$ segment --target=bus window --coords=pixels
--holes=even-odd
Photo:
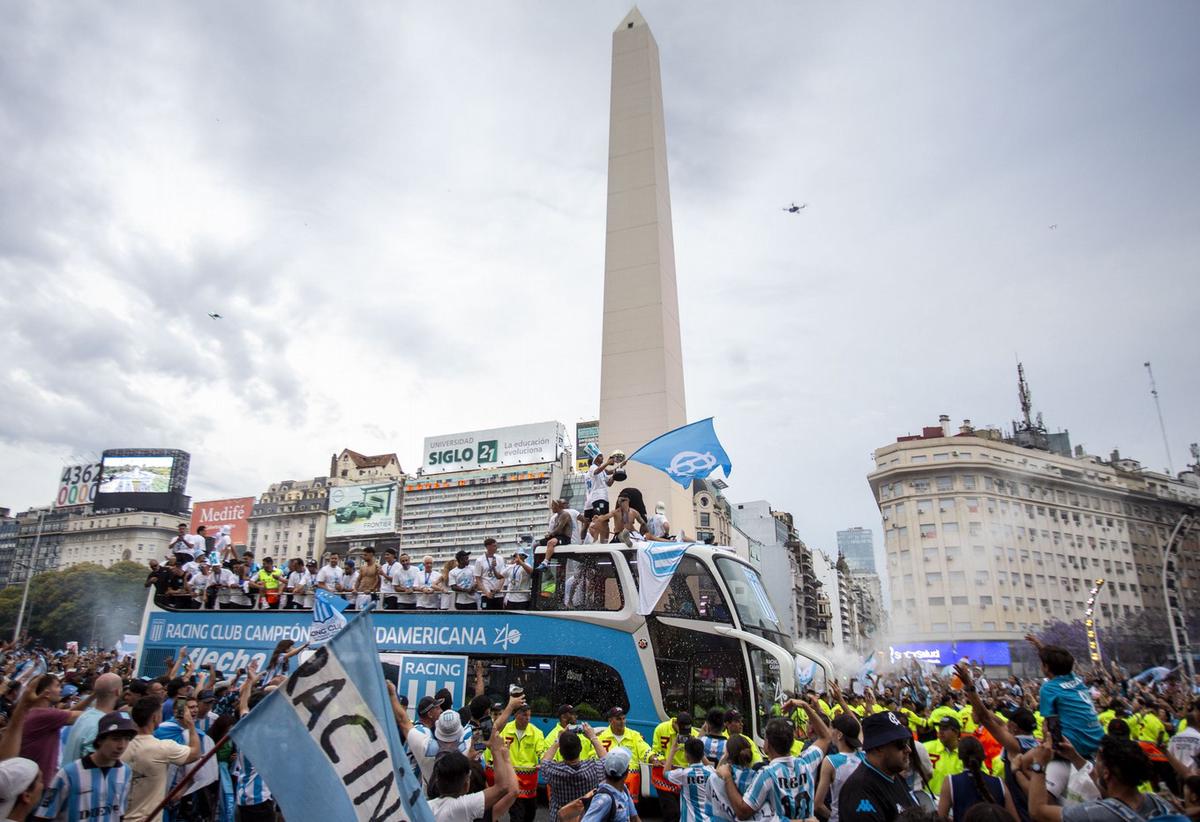
[[[778,643],[783,635],[777,616],[763,587],[761,579],[755,570],[729,557],[716,557],[716,564],[729,589],[743,628],[761,635]],[[791,642],[782,642],[786,646]]]
[[[477,660],[484,663],[485,679],[484,692],[499,702],[512,684],[519,684],[526,692],[533,715],[555,718],[558,706],[564,703],[574,705],[580,720],[600,720],[614,706],[628,711],[630,704],[620,673],[610,666],[596,660],[573,656],[477,657],[472,656],[467,692],[474,693],[474,665]]]
[[[654,613],[658,615],[731,623],[732,619],[729,609],[712,575],[703,563],[693,557],[685,556],[680,562],[664,594],[656,605]],[[636,560],[629,564],[634,573],[636,583]]]
[[[738,640],[665,625],[654,619],[648,623],[658,672],[664,708],[671,716],[686,709],[699,719],[711,708],[737,709],[745,715],[750,715],[746,666]]]
[[[534,590],[539,591],[533,608],[540,611],[585,610],[618,611],[624,607],[624,597],[612,555],[594,554],[576,555],[561,551],[555,553],[549,566],[535,573]]]
[[[748,647],[751,670],[756,689],[756,699],[759,712],[759,727],[764,728],[767,718],[766,714],[772,705],[779,703],[785,697],[783,681],[778,660],[773,656],[760,648]]]

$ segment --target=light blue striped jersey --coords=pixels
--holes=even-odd
[[[724,737],[705,735],[702,739],[705,757],[714,764],[718,764],[723,757],[728,740]]]
[[[814,816],[815,781],[813,775],[823,758],[823,750],[814,744],[797,756],[785,756],[774,759],[759,771],[742,799],[753,808],[758,809],[769,803],[775,815],[788,819],[804,819]]]
[[[201,732],[207,735],[211,727],[217,718],[217,715],[210,711],[208,713],[194,721],[195,727]]]
[[[714,773],[710,780],[710,799],[711,815],[713,822],[738,822],[736,814],[726,793],[724,780]],[[744,795],[757,772],[752,768],[736,765],[731,765],[731,773],[735,785],[740,793]],[[772,809],[768,806],[755,813],[751,820],[760,820],[770,818],[772,814]]]
[[[666,774],[668,781],[680,786],[679,800],[680,804],[680,822],[709,822],[712,818],[710,803],[710,781],[715,775],[714,768],[701,764],[692,764],[684,768],[678,768],[670,771]]]
[[[132,771],[129,765],[122,763],[106,768],[97,767],[89,756],[66,765],[60,769],[44,794],[35,816],[65,822],[118,822],[125,814]]]
[[[253,765],[240,751],[237,756],[240,773],[236,787],[236,803],[240,806],[256,805],[268,801],[272,798],[271,791]]]

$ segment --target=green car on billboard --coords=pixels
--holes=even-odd
[[[341,523],[352,522],[359,518],[370,519],[376,511],[364,501],[357,501],[341,507],[335,510],[335,518],[336,522]]]

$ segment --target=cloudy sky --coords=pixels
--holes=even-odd
[[[397,452],[405,469],[417,468],[422,436],[553,418],[571,424],[597,411],[611,33],[629,7],[611,3],[10,2],[0,34],[0,404],[0,504],[20,508],[50,500],[61,463],[111,447],[158,446],[190,450],[194,498],[256,494],[272,481],[323,474],[331,451]],[[829,548],[839,527],[879,524],[866,480],[872,450],[945,414],[1003,425],[1016,415],[1015,357],[1025,362],[1037,408],[1094,453],[1120,449],[1159,468],[1166,462],[1142,362],[1153,360],[1177,470],[1194,440],[1200,364],[1200,106],[1198,102],[1200,4],[1164,3],[642,3],[662,55],[689,416],[712,416],[735,464],[730,495],[792,511],[807,542]],[[779,210],[793,200],[810,203],[798,217]]]

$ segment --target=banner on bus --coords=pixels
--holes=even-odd
[[[423,696],[433,696],[443,688],[449,691],[454,705],[467,705],[468,656],[461,655],[382,653],[380,657],[386,671],[390,673],[394,667],[398,695],[407,697],[409,705],[414,708]]]
[[[673,576],[688,547],[688,543],[652,543],[638,548],[637,558],[639,597],[638,613],[642,615],[651,614],[666,591]]]

